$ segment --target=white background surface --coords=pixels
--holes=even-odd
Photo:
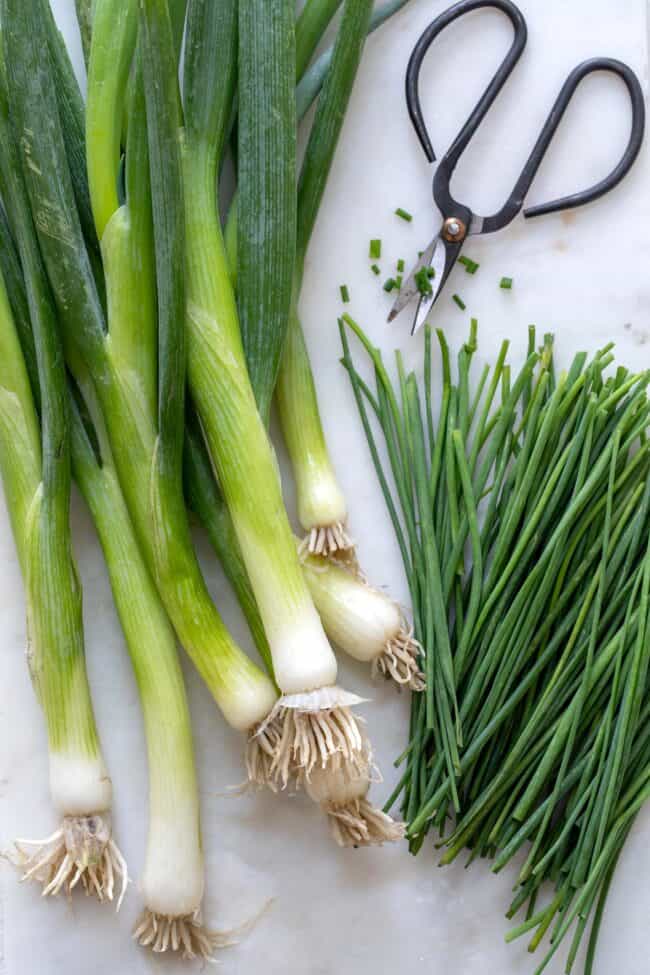
[[[242,781],[241,739],[227,728],[191,666],[186,666],[201,784],[207,875],[206,917],[217,927],[240,922],[272,895],[276,902],[244,942],[221,956],[221,970],[229,975],[314,975],[406,972],[523,975],[535,968],[522,943],[504,945],[512,872],[494,878],[484,864],[438,870],[430,842],[414,860],[404,849],[341,851],[333,847],[319,812],[304,799],[263,795],[237,799],[223,795],[228,785]],[[436,230],[429,171],[410,127],[403,99],[403,77],[408,55],[420,32],[445,4],[416,0],[369,41],[311,250],[302,310],[334,458],[349,499],[352,529],[372,581],[407,599],[399,561],[344,373],[338,363],[339,283],[347,282],[353,299],[349,308],[387,352],[399,343],[413,366],[421,364],[422,338],[409,339],[407,318],[386,326],[387,298],[367,265],[368,238],[383,237],[385,277],[399,256],[410,262]],[[621,360],[640,368],[650,366],[650,161],[647,150],[620,189],[583,211],[541,218],[467,245],[466,253],[482,264],[475,278],[457,268],[433,316],[455,346],[465,337],[470,312],[479,317],[480,363],[505,335],[513,339],[513,361],[523,356],[528,322],[556,333],[559,360],[615,338]],[[129,942],[129,931],[141,904],[136,881],[142,865],[147,816],[146,762],[138,699],[98,547],[87,514],[75,498],[74,535],[83,583],[89,669],[103,743],[115,789],[115,831],[135,879],[121,913],[76,897],[72,904],[41,900],[36,887],[18,884],[10,867],[0,867],[0,971],[5,975],[180,972],[182,963],[153,957]],[[529,23],[529,45],[513,77],[460,165],[454,187],[459,199],[490,213],[508,193],[563,79],[579,60],[597,54],[621,57],[634,67],[647,87],[647,29],[645,0],[520,0]],[[45,735],[24,662],[25,633],[23,592],[6,513],[0,504],[0,845],[15,837],[47,835],[55,826],[48,798]],[[422,91],[436,146],[441,151],[457,131],[509,42],[509,27],[501,16],[485,11],[454,25],[440,38],[422,73]],[[585,82],[529,197],[533,203],[592,182],[610,170],[625,144],[630,119],[622,87],[607,76]],[[648,975],[647,935],[650,907],[650,809],[641,814],[621,860],[604,922],[595,975]],[[406,741],[407,700],[386,687],[371,687],[363,667],[341,660],[341,683],[374,699],[365,712],[386,782],[373,788],[377,803],[387,794],[396,775],[391,763]],[[206,543],[197,539],[217,605],[244,646],[252,646]],[[54,7],[80,65],[72,0],[55,0]],[[410,226],[391,215],[401,205],[416,215]],[[511,294],[497,288],[503,274],[515,278]],[[450,301],[456,290],[468,304],[463,314]],[[562,972],[562,954],[548,972]]]

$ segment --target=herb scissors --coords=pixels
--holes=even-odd
[[[482,8],[493,8],[505,13],[514,27],[514,36],[510,49],[461,130],[437,166],[433,181],[433,198],[442,215],[442,228],[421,255],[405,282],[387,318],[390,322],[415,298],[419,299],[411,335],[422,326],[457,260],[467,236],[491,233],[507,226],[521,211],[527,193],[566,109],[579,83],[593,71],[607,71],[619,76],[626,85],[631,100],[632,122],[630,138],[620,161],[607,177],[583,191],[524,209],[524,216],[529,218],[585,204],[602,196],[618,184],[633,165],[642,144],[645,125],[645,108],[642,90],[637,77],[630,67],[618,60],[601,57],[586,60],[573,69],[566,79],[510,196],[498,212],[488,217],[478,216],[468,207],[454,199],[450,191],[450,181],[458,161],[520,58],[527,42],[527,26],[523,15],[511,0],[460,0],[427,26],[415,46],[406,71],[406,101],[411,120],[428,162],[433,163],[436,157],[423,117],[419,94],[419,75],[424,58],[431,44],[444,28],[466,13]]]

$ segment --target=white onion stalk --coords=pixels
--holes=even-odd
[[[274,751],[269,772],[272,780],[282,783],[287,769],[300,768],[307,772],[342,751],[351,755],[359,746],[360,731],[350,707],[360,699],[336,687],[337,663],[303,576],[283,501],[274,453],[250,383],[241,335],[236,301],[230,279],[217,205],[218,163],[231,104],[229,95],[234,94],[236,59],[225,50],[218,65],[199,17],[189,17],[185,60],[183,158],[185,235],[187,370],[189,386],[214,469],[226,501],[271,652],[274,677],[281,696],[255,730],[251,747],[254,751],[261,737]],[[206,17],[205,24],[216,23],[217,17]],[[252,766],[262,768],[265,762],[256,760]]]
[[[300,548],[300,555],[314,554],[341,559],[354,559],[355,542],[347,532],[347,508],[345,498],[337,480],[327,447],[318,409],[315,387],[304,339],[296,308],[294,306],[286,338],[276,394],[283,433],[292,464],[296,486],[299,523],[305,532]]]
[[[133,931],[136,942],[157,952],[178,951],[184,958],[210,960],[216,950],[228,943],[227,936],[207,929],[201,921],[201,907],[204,889],[204,861],[201,842],[199,800],[189,710],[177,651],[175,635],[142,556],[112,462],[105,436],[100,435],[103,462],[100,466],[75,413],[73,428],[73,457],[75,474],[92,514],[104,552],[114,596],[138,684],[147,740],[149,776],[149,828],[145,864],[140,885],[145,905]]]
[[[111,835],[112,787],[101,752],[86,672],[81,605],[81,592],[71,552],[69,524],[70,457],[60,396],[64,373],[56,371],[55,323],[47,316],[36,279],[29,290],[35,317],[34,331],[40,330],[39,368],[41,409],[48,422],[42,434],[4,280],[0,274],[0,470],[26,592],[28,644],[27,658],[33,685],[46,720],[48,734],[50,795],[61,820],[60,828],[43,840],[18,839],[9,857],[20,870],[22,879],[41,883],[44,895],[68,894],[79,885],[102,901],[111,900],[120,881],[119,908],[127,883],[126,865]],[[24,201],[24,188],[11,161],[11,139],[3,124],[2,181],[5,198],[11,188],[14,212],[20,214],[20,203]],[[22,253],[24,267],[33,268],[33,255],[25,234]],[[1,119],[6,125],[6,104],[3,91]]]
[[[401,840],[405,834],[405,826],[372,805],[367,797],[370,788],[373,765],[369,746],[352,761],[341,755],[323,767],[317,766],[310,775],[300,779],[298,783],[304,786],[309,797],[319,805],[328,818],[331,834],[340,847],[355,847],[380,845]]]
[[[303,571],[313,599],[328,636],[341,649],[357,660],[371,664],[373,675],[393,680],[399,687],[407,687],[413,691],[422,691],[425,685],[424,676],[420,668],[421,650],[398,605],[382,592],[371,587],[354,572],[323,557],[307,556],[303,558]]]
[[[239,333],[235,303],[226,267],[221,233],[216,216],[216,163],[207,163],[205,150],[188,144],[185,151],[186,257],[188,301],[189,376],[191,388],[215,468],[227,502],[270,647],[275,679],[282,695],[262,723],[264,730],[271,723],[278,731],[281,748],[273,771],[295,761],[309,768],[339,747],[335,744],[344,733],[348,750],[355,748],[358,735],[346,710],[357,698],[336,687],[337,663],[304,580],[282,500],[274,455],[248,380]]]

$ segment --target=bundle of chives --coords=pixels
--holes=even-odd
[[[16,841],[15,859],[25,879],[41,881],[44,894],[70,893],[78,883],[101,900],[113,900],[116,877],[121,877],[120,905],[127,881],[126,865],[111,835],[112,786],[101,751],[85,666],[80,587],[71,549],[69,510],[71,476],[69,415],[63,359],[49,302],[49,291],[35,239],[14,132],[10,124],[4,81],[0,87],[0,193],[11,222],[26,280],[28,308],[33,330],[35,390],[33,394],[3,276],[13,265],[5,260],[0,278],[0,370],[0,468],[26,593],[30,675],[47,723],[51,797],[63,823],[45,841]],[[12,240],[3,220],[3,258]],[[13,29],[7,25],[2,35],[6,42]],[[14,259],[13,275],[20,273]]]
[[[44,33],[43,1],[6,2],[14,29],[5,43],[7,62],[15,67],[10,95],[18,124],[31,135],[20,144],[29,161],[26,175],[39,241],[56,301],[69,367],[90,406],[95,427],[105,424],[115,464],[141,550],[180,641],[191,656],[230,724],[248,732],[267,716],[278,696],[274,685],[233,642],[210,599],[191,544],[182,495],[180,463],[182,443],[182,345],[173,305],[182,286],[182,258],[160,278],[168,279],[158,293],[163,305],[157,315],[154,257],[164,263],[174,258],[182,204],[179,182],[178,106],[170,21],[163,11],[164,32],[148,44],[143,67],[153,89],[149,118],[145,126],[143,72],[138,69],[129,108],[126,153],[126,202],[121,204],[109,181],[93,178],[91,185],[107,188],[91,201],[99,227],[107,291],[106,318],[89,263],[88,254],[77,214],[51,71],[40,55]],[[120,169],[115,132],[121,129],[123,93],[116,85],[103,84],[101,77],[125,63],[120,48],[135,44],[133,22],[126,18],[122,31],[111,32],[113,0],[102,0],[95,6],[93,43],[98,51],[94,66],[92,52],[87,116],[89,173],[102,165],[113,171],[116,188]],[[156,154],[165,150],[150,168],[147,128]],[[153,242],[152,196],[158,235],[155,253]],[[153,72],[166,83],[158,88]],[[152,19],[159,24],[157,4]]]
[[[555,377],[550,335],[537,354],[531,329],[527,363],[512,383],[504,344],[491,377],[487,366],[472,394],[468,369],[476,345],[475,326],[458,359],[458,381],[453,383],[448,348],[440,333],[443,382],[438,422],[434,422],[430,332],[425,333],[424,398],[421,402],[415,374],[405,375],[398,357],[398,396],[377,351],[348,315],[341,322],[344,358],[403,558],[427,663],[427,693],[414,698],[406,769],[388,806],[401,794],[412,850],[416,853],[432,825],[444,835],[450,804],[457,814],[442,862],[449,863],[466,847],[476,856],[492,856],[499,871],[527,841],[530,845],[508,917],[528,903],[527,917],[508,938],[533,930],[532,951],[555,921],[550,949],[537,971],[543,970],[578,916],[566,970],[573,966],[592,907],[598,907],[587,956],[590,972],[606,896],[620,850],[637,810],[649,793],[650,754],[643,696],[649,688],[647,642],[650,575],[650,453],[646,436],[650,410],[646,395],[649,373],[604,375],[613,358],[609,345],[591,358],[578,354],[567,372]],[[346,325],[360,338],[372,362],[377,389],[372,391],[352,363]],[[548,879],[556,886],[552,903],[536,911],[537,893]],[[372,414],[388,449],[390,476],[381,465]],[[439,612],[446,632],[433,625]]]

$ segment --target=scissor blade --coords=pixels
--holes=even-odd
[[[421,294],[412,328],[411,334],[415,335],[425,322],[441,288],[448,274],[446,270],[447,252],[445,242],[439,237],[435,243],[435,248],[428,266],[433,269],[433,277],[429,279],[432,287],[432,294]]]
[[[393,321],[397,316],[415,297],[420,295],[420,291],[416,282],[415,277],[421,269],[431,266],[432,259],[440,238],[438,234],[423,252],[418,261],[402,285],[399,294],[393,304],[388,316],[388,322]]]
[[[438,298],[448,277],[457,261],[462,248],[462,241],[454,242],[441,238],[434,254],[432,265],[434,272],[434,276],[431,280],[432,294],[422,296],[413,325],[412,334],[415,334],[425,321],[433,305]]]

